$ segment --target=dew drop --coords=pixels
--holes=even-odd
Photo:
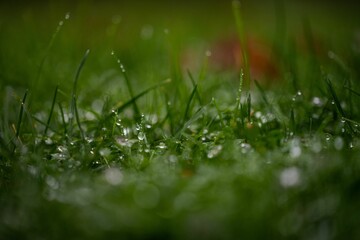
[[[223,147],[221,146],[223,145],[217,145],[213,147],[212,147],[208,153],[207,156],[209,158],[213,158],[217,156],[221,151]]]
[[[106,169],[106,171],[104,173],[104,177],[107,182],[112,185],[117,185],[121,184],[121,183],[123,179],[123,175],[121,171],[119,169],[115,168],[108,168],[110,169]]]
[[[312,100],[312,102],[314,106],[318,106],[319,107],[323,105],[323,103],[321,99],[322,98],[316,97],[315,96]]]
[[[142,141],[145,139],[145,133],[143,132],[139,132],[137,137],[138,137],[139,140]]]
[[[103,148],[99,150],[100,155],[104,157],[106,157],[110,155],[111,154],[111,150],[108,148]]]
[[[65,14],[65,20],[71,19],[70,18],[70,13],[69,12]]]
[[[280,174],[279,179],[280,177],[280,184],[285,188],[297,186],[300,182],[300,173],[298,168],[296,167],[291,167],[284,169]]]
[[[342,150],[344,146],[344,142],[342,138],[340,137],[336,137],[334,141],[334,146],[336,150]]]
[[[157,147],[157,148],[162,149],[162,150],[167,148],[168,147],[164,144],[166,143],[161,142]]]

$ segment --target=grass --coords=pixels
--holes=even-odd
[[[312,19],[326,19],[327,14],[306,16],[299,31],[304,31],[305,47],[299,46],[289,28],[295,20],[290,16],[295,5],[275,1],[275,35],[253,28],[260,19],[251,18],[253,10],[269,12],[268,5],[255,7],[249,3],[219,4],[207,7],[208,14],[217,13],[221,20],[206,31],[208,24],[196,10],[204,10],[204,5],[199,3],[189,12],[183,10],[188,8],[182,5],[175,11],[165,4],[159,4],[152,13],[138,20],[138,11],[144,11],[136,5],[119,5],[119,11],[112,5],[91,6],[87,4],[28,6],[15,10],[10,7],[12,15],[4,13],[0,19],[0,31],[9,37],[0,39],[0,75],[0,239],[105,239],[109,238],[140,239],[269,239],[358,239],[360,235],[358,226],[360,206],[360,171],[359,152],[360,113],[359,108],[360,54],[349,34],[340,34],[333,38],[331,25],[324,24],[321,33],[326,35],[323,45],[325,54],[315,52],[318,25]],[[224,34],[223,28],[231,28],[244,42],[247,34],[253,34],[269,42],[281,74],[270,84],[262,79],[250,79],[250,65],[243,70],[214,71],[208,50],[212,42]],[[192,44],[205,53],[198,58],[200,69],[182,69],[181,54]],[[348,27],[356,21],[348,21],[339,11],[337,20]],[[42,8],[49,9],[40,15],[49,21],[45,23],[37,15]],[[9,22],[25,32],[16,32]],[[346,14],[357,19],[356,11]]]

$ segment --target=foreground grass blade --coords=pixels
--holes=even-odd
[[[192,101],[194,97],[196,92],[197,92],[197,85],[195,85],[191,94],[187,103],[186,108],[183,119],[183,122],[185,122],[188,118],[189,113]]]
[[[67,133],[67,127],[65,119],[64,111],[62,106],[61,103],[58,103],[58,104],[60,111],[62,119],[63,126],[64,130],[64,135],[68,134]]]
[[[115,57],[116,60],[119,65],[121,72],[125,80],[126,85],[131,98],[132,100],[134,97],[134,92],[129,78],[123,65],[120,60],[115,54],[114,52],[110,53]],[[141,114],[140,115],[140,111],[137,105],[136,101],[132,102],[134,112],[137,119],[139,119]]]
[[[22,100],[19,114],[16,130],[16,138],[18,138],[20,134],[21,126],[23,118],[24,108],[25,102],[28,94],[28,90],[26,90]]]
[[[37,89],[37,84],[39,83],[43,69],[45,63],[48,56],[57,36],[64,24],[64,21],[68,20],[70,17],[70,13],[66,13],[66,14],[63,20],[59,21],[58,25],[55,31],[52,35],[48,45],[46,49],[45,53],[41,61],[38,69],[36,78],[32,85],[32,89]]]
[[[114,110],[117,114],[119,114],[125,109],[131,105],[140,98],[145,95],[149,92],[171,82],[171,79],[168,79],[162,82],[152,86],[145,90],[141,92],[126,102],[119,107]],[[106,117],[108,118],[112,116],[112,114],[110,114]]]
[[[49,128],[50,123],[54,108],[56,100],[58,90],[58,86],[57,84],[55,91],[51,107],[48,119],[46,125],[44,132],[44,135],[46,135]]]
[[[334,101],[336,107],[342,118],[346,118],[348,116],[346,116],[344,111],[342,107],[339,99],[337,95],[329,78],[327,76],[326,81],[326,83],[328,87],[328,89]],[[352,134],[354,131],[351,125],[347,120],[346,123],[348,127]]]
[[[77,69],[73,85],[72,93],[71,108],[71,113],[73,117],[75,114],[76,121],[82,136],[83,138],[84,136],[84,134],[82,130],[78,115],[77,104],[77,86],[79,77],[82,69],[87,59],[90,52],[90,49],[87,49]],[[70,124],[72,124],[72,121],[69,121]],[[69,120],[72,120],[72,116],[71,119]]]
[[[258,81],[255,80],[255,82],[254,80],[255,84],[259,91],[264,102],[267,106],[271,106],[269,103],[264,90],[258,82]]]
[[[19,113],[18,120],[15,130],[15,135],[17,140],[19,140],[20,133],[22,124],[25,105],[25,102],[28,94],[28,90],[26,90],[24,94],[23,98],[21,102],[21,105]],[[16,144],[15,144],[13,149],[13,153],[14,152],[16,148]]]
[[[193,76],[189,70],[187,70],[187,73],[192,83],[192,84],[194,88],[196,84],[197,85],[193,77]],[[202,105],[202,100],[199,93],[198,87],[197,86],[196,95],[196,96],[198,100],[200,105]]]

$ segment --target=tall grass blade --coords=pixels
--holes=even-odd
[[[131,99],[134,99],[134,92],[129,78],[127,74],[123,65],[120,60],[115,54],[113,51],[112,54],[115,58],[117,62],[118,63],[122,74],[125,80],[126,85]],[[132,103],[134,112],[137,119],[140,119],[140,111],[137,105],[136,101],[133,101]]]
[[[18,118],[17,124],[15,128],[15,136],[18,141],[19,141],[20,131],[21,133],[21,128],[23,120],[23,116],[25,108],[25,103],[28,93],[28,89],[27,89],[24,94],[23,98],[21,102],[21,105]],[[14,152],[16,148],[16,144],[14,144],[13,152]]]
[[[190,70],[187,70],[188,75],[191,81],[194,88],[195,88],[196,84],[197,85],[194,79],[192,74],[191,74]],[[200,105],[202,105],[202,100],[199,93],[198,87],[197,86],[196,92],[196,96]]]
[[[342,118],[343,120],[344,118],[346,119],[347,117],[342,107],[339,99],[336,93],[334,88],[333,87],[332,83],[328,77],[326,77],[326,83],[331,96],[332,96],[333,100],[338,111]],[[348,127],[352,134],[354,131],[351,125],[347,120],[346,123]]]
[[[247,114],[248,122],[251,122],[251,95],[249,92],[247,99]]]
[[[136,95],[132,98],[123,104],[119,107],[117,107],[114,111],[118,114],[119,114],[125,109],[131,105],[140,98],[145,95],[149,92],[162,86],[171,82],[171,79],[168,79],[162,82],[152,86],[143,91]],[[106,117],[108,118],[112,116],[112,114],[110,114]]]
[[[19,114],[16,130],[16,138],[18,138],[20,134],[22,121],[23,120],[23,116],[25,104],[26,99],[28,94],[28,90],[26,90],[22,100]]]
[[[66,122],[63,108],[61,104],[62,103],[58,103],[58,104],[60,111],[63,124],[64,131],[64,135],[67,135],[67,126]]]
[[[195,85],[187,102],[186,108],[184,113],[183,122],[185,122],[188,118],[189,113],[192,101],[194,97],[197,90],[197,85]]]
[[[250,68],[248,58],[248,48],[246,36],[244,27],[243,23],[241,7],[240,1],[236,0],[232,1],[232,7],[234,18],[235,18],[236,28],[242,51],[241,50],[242,61],[244,64],[244,73],[245,85],[244,83],[245,88],[250,89],[251,83]]]
[[[50,51],[52,47],[54,44],[56,38],[63,26],[65,21],[69,19],[70,15],[69,13],[66,13],[65,17],[61,20],[60,20],[56,29],[52,35],[50,40],[48,44],[43,57],[41,60],[37,73],[36,77],[31,86],[33,90],[37,89],[37,86],[40,80],[44,65],[50,53]]]
[[[49,128],[50,123],[53,113],[56,100],[58,89],[58,84],[55,89],[55,93],[54,94],[52,103],[48,119],[46,125],[44,132],[44,135],[46,135]]]
[[[202,115],[206,110],[207,109],[205,105],[204,107],[200,107],[197,111],[188,121],[183,124],[182,128],[179,129],[175,135],[175,138],[179,138],[188,127],[202,116]]]
[[[74,115],[75,115],[76,121],[82,135],[83,135],[82,129],[78,118],[78,113],[76,103],[77,105],[77,90],[78,80],[83,67],[87,59],[90,52],[90,49],[87,49],[77,69],[73,85],[72,93],[71,108],[71,118],[69,119],[69,123],[72,130],[72,120]]]
[[[255,84],[261,95],[261,97],[264,102],[267,106],[272,106],[270,105],[264,90],[261,86],[258,81],[254,80]]]

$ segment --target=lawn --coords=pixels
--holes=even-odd
[[[0,3],[0,239],[286,239],[360,239],[360,203],[360,48],[360,4],[349,1],[338,3],[330,1],[273,1],[165,1],[107,2],[83,1],[57,3],[53,1],[29,3],[19,1],[12,4]]]

